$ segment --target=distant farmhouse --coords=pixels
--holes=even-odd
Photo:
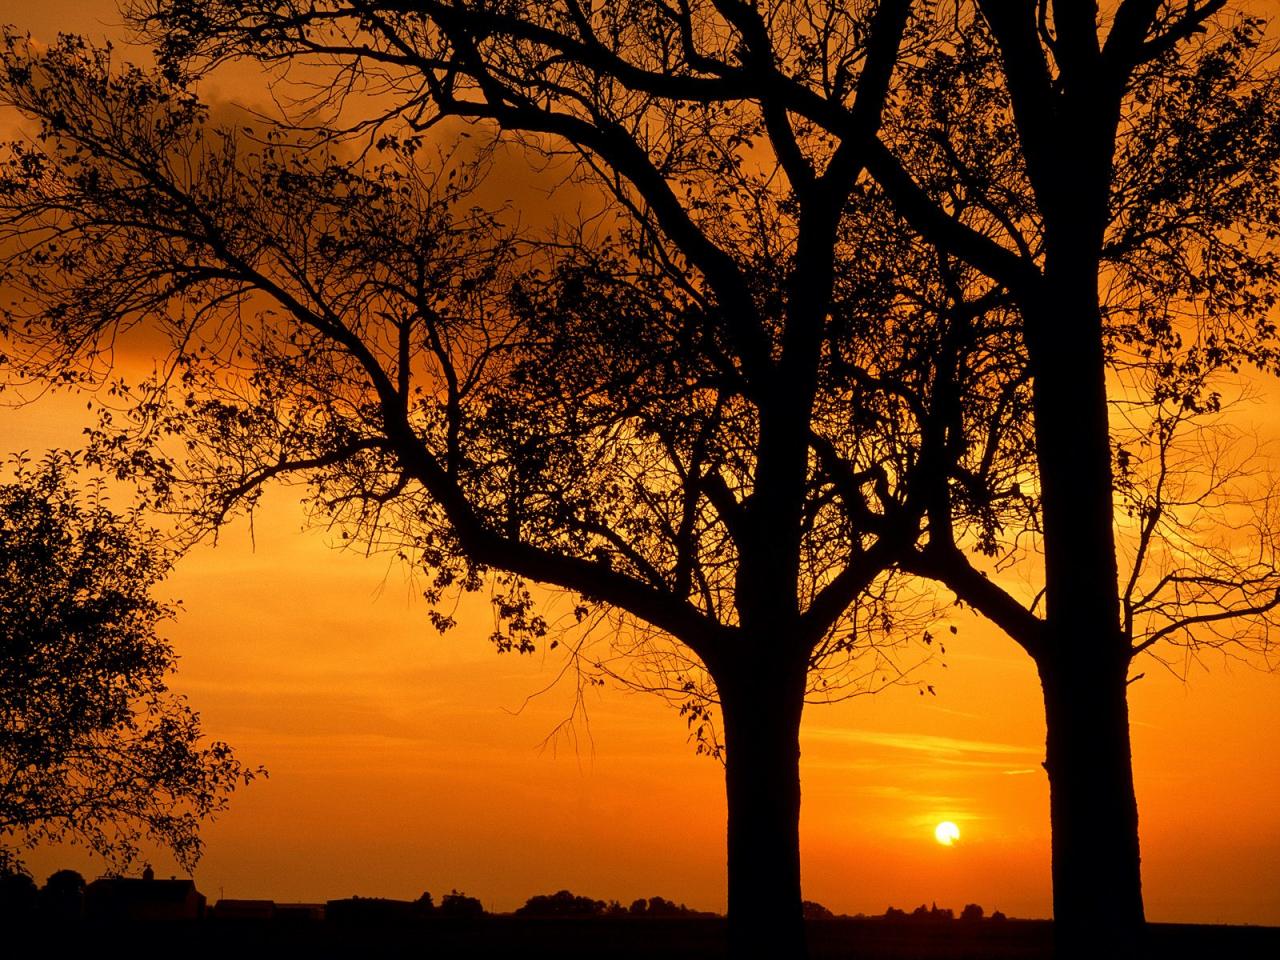
[[[148,867],[144,871],[142,878],[102,878],[89,883],[85,891],[85,906],[87,915],[94,919],[143,921],[194,920],[203,918],[207,898],[197,890],[193,881],[189,879],[156,880],[152,869]]]

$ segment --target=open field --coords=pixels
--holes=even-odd
[[[500,956],[532,958],[635,958],[713,958],[725,956],[723,919],[620,920],[612,919],[537,920],[501,916],[472,920],[434,920],[421,923],[372,926],[325,923],[243,922],[163,923],[77,927],[41,932],[52,956],[100,953],[107,945],[131,951],[185,957],[253,958],[286,956],[396,958],[440,958],[446,960]],[[922,924],[853,918],[808,923],[812,960],[1033,960],[1050,957],[1051,924],[1046,921],[1011,920],[1000,922]],[[1166,924],[1151,926],[1150,956],[1165,960],[1216,958],[1267,960],[1280,956],[1280,928]]]

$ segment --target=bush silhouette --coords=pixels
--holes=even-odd
[[[68,869],[61,869],[50,875],[39,894],[39,910],[46,919],[58,921],[77,920],[82,917],[84,910],[86,883],[82,875],[76,871]]]
[[[14,870],[0,871],[0,921],[17,922],[30,917],[36,910],[38,892],[34,880],[27,874]]]
[[[603,915],[608,905],[603,901],[573,894],[567,890],[561,890],[553,894],[532,896],[524,905],[515,911],[515,916],[532,917],[590,917]]]
[[[438,912],[441,916],[453,918],[474,918],[484,916],[485,912],[480,900],[454,890],[442,897]]]

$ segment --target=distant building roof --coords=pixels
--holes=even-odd
[[[101,878],[87,885],[85,901],[87,914],[92,917],[138,920],[174,920],[197,919],[203,915],[207,899],[196,889],[193,881],[176,879],[164,880],[125,878]]]
[[[134,900],[152,902],[183,902],[193,894],[203,899],[192,880],[186,879],[154,880],[131,878],[99,878],[88,885],[87,892],[125,900]]]

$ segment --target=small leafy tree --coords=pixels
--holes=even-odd
[[[188,870],[200,856],[199,824],[224,808],[233,789],[256,775],[240,765],[225,742],[203,744],[198,715],[165,685],[175,660],[172,648],[156,631],[174,610],[151,597],[152,589],[169,570],[170,558],[155,533],[139,523],[136,513],[111,511],[99,486],[77,490],[75,460],[55,453],[38,463],[16,457],[11,482],[0,484],[0,851],[11,863],[20,863],[20,852],[43,842],[68,841],[85,845],[120,870],[133,860],[143,839],[166,845]]]
[[[442,917],[468,919],[477,918],[486,915],[481,901],[477,898],[469,896],[456,890],[452,890],[449,894],[445,894],[442,898],[437,913]]]
[[[77,871],[69,869],[60,869],[49,876],[39,893],[40,907],[47,920],[77,920],[83,915],[86,884],[84,877]]]
[[[28,921],[36,911],[39,893],[32,876],[17,869],[13,861],[9,859],[0,864],[0,920],[11,923]]]

